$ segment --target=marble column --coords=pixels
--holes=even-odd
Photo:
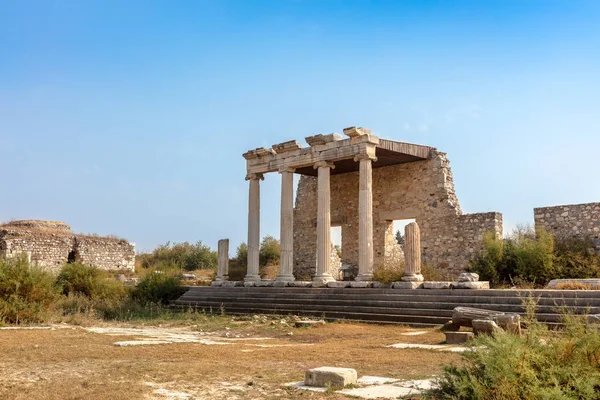
[[[294,169],[287,168],[280,171],[282,179],[281,196],[280,238],[280,272],[276,280],[282,282],[293,282],[295,279],[293,275],[293,186],[293,179]]]
[[[217,275],[215,279],[216,282],[223,281],[228,281],[228,274],[229,252],[229,239],[222,239],[218,241],[218,262]]]
[[[357,155],[354,160],[359,162],[359,257],[359,265],[358,274],[355,281],[371,281],[373,278],[373,225],[372,184],[372,162],[375,158],[367,153]]]
[[[249,202],[248,225],[248,250],[247,273],[244,280],[248,282],[255,282],[261,280],[259,273],[259,259],[260,237],[260,180],[264,179],[263,174],[248,174],[245,179],[249,181]]]
[[[420,234],[420,228],[416,222],[412,222],[405,227],[405,273],[401,280],[408,282],[422,282],[424,279],[421,273],[421,257]]]
[[[333,163],[321,161],[315,164],[314,168],[318,170],[318,183],[317,238],[317,250],[316,273],[313,279],[313,286],[324,286],[329,282],[335,280],[329,272],[331,257],[331,240],[330,235],[331,223],[330,200],[330,170],[334,167]]]

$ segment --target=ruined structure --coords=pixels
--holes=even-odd
[[[135,254],[134,245],[123,239],[76,234],[72,233],[71,229],[67,224],[60,222],[31,220],[29,221],[14,221],[0,226],[0,257],[9,258],[26,255],[31,263],[56,272],[64,263],[77,261],[104,269],[123,269],[134,270]]]
[[[279,172],[282,176],[281,235],[281,274],[278,281],[291,281],[296,277],[313,276],[314,285],[323,285],[332,280],[330,226],[342,226],[342,259],[344,263],[358,265],[357,281],[372,281],[373,269],[388,263],[396,263],[401,255],[394,236],[393,220],[415,219],[420,226],[422,258],[424,263],[456,273],[464,269],[472,255],[480,248],[484,234],[489,231],[498,236],[502,235],[502,218],[500,213],[462,214],[454,188],[453,179],[446,154],[430,147],[382,139],[372,135],[368,129],[352,127],[344,129],[345,139],[338,134],[307,136],[308,148],[302,148],[301,144],[294,140],[264,148],[249,151],[243,155],[247,162],[247,179],[250,183],[249,202],[248,267],[247,282],[259,281],[258,266],[260,203],[260,181],[267,172]],[[298,186],[295,208],[293,202],[293,173],[302,175]]]
[[[534,209],[535,230],[544,229],[559,238],[572,237],[583,239],[591,239],[600,250],[600,203],[588,203],[584,204],[565,205],[539,208]]]

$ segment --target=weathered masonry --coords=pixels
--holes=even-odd
[[[109,270],[116,269],[124,269],[133,270],[135,263],[135,252],[134,245],[123,239],[73,234],[69,225],[60,222],[29,220],[31,221],[14,221],[0,226],[0,257],[8,258],[26,255],[32,263],[52,271],[57,271],[64,263],[77,261]]]
[[[423,263],[457,273],[466,267],[468,260],[480,248],[484,234],[489,231],[500,237],[502,233],[502,218],[500,213],[462,214],[454,188],[452,173],[446,155],[431,147],[381,139],[371,134],[369,129],[352,127],[344,129],[345,139],[338,134],[307,136],[308,149],[295,140],[246,152],[243,156],[247,161],[247,178],[249,182],[248,267],[246,282],[259,281],[258,257],[260,234],[260,183],[265,173],[279,172],[282,178],[281,211],[281,263],[278,281],[289,282],[312,274],[314,284],[323,285],[332,280],[330,226],[342,226],[342,262],[358,265],[357,281],[372,281],[374,268],[396,260],[397,252],[393,229],[393,220],[415,219],[421,228],[421,244]],[[293,173],[302,175],[298,186],[295,208],[293,200]]]
[[[595,203],[575,204],[538,208],[534,208],[535,229],[544,229],[559,238],[574,237],[582,239],[587,238],[593,240],[597,248],[600,248],[600,203]]]

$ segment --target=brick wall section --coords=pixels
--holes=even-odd
[[[481,245],[481,239],[485,231],[492,230],[501,236],[502,228],[502,217],[497,213],[463,215],[455,192],[452,173],[445,153],[433,151],[431,159],[373,169],[374,255],[374,267],[395,263],[399,260],[393,228],[393,221],[414,218],[420,226],[424,262],[435,267],[444,267],[456,274],[463,270],[472,254],[471,250],[476,251]],[[317,181],[315,177],[302,176],[298,186],[294,216],[294,273],[299,275],[314,274],[316,249]],[[358,192],[359,172],[351,172],[331,176],[331,201],[332,225],[342,226],[342,262],[348,264],[358,264]]]
[[[555,206],[551,207],[535,208],[534,213],[535,229],[543,228],[557,237],[568,237],[591,238],[600,244],[600,202],[592,203]]]
[[[77,255],[77,260],[104,269],[126,269],[133,270],[135,262],[135,250],[133,245],[125,240],[106,237],[97,237],[73,234],[68,231],[14,228],[8,227],[0,227],[0,256],[4,258],[15,257],[25,253],[33,263],[51,271],[56,272],[66,263],[71,252]]]

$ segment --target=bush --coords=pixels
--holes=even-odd
[[[56,283],[63,295],[80,295],[85,296],[93,300],[103,300],[116,301],[123,298],[126,294],[126,289],[121,283],[111,278],[109,273],[93,266],[82,264],[77,262],[75,263],[65,264],[61,270],[56,280]]]
[[[514,283],[544,285],[552,279],[583,278],[600,277],[600,255],[596,253],[590,240],[574,239],[555,240],[551,234],[543,230],[534,231],[527,227],[520,227],[511,235],[504,239],[498,239],[492,231],[484,235],[483,248],[470,262],[470,270],[479,273],[482,280],[489,280],[494,287],[503,284]]]
[[[20,257],[15,259],[0,260],[0,321],[17,324],[21,323],[40,322],[44,320],[53,303],[57,299],[58,295],[54,282],[53,275],[37,267],[30,265],[25,257]]]
[[[600,333],[596,328],[585,326],[583,318],[564,313],[565,329],[558,333],[548,331],[547,327],[534,320],[531,306],[526,320],[528,320],[528,329],[523,337],[507,333],[500,333],[493,336],[481,336],[475,340],[474,345],[483,347],[462,354],[466,362],[464,367],[448,367],[440,381],[440,389],[433,392],[434,399],[506,399],[597,399],[600,392]]]
[[[155,304],[161,304],[165,305],[181,296],[187,290],[181,285],[182,279],[181,275],[173,271],[152,271],[142,278],[131,293],[131,298],[142,305]]]
[[[238,266],[241,267],[246,267],[247,265],[248,249],[247,243],[243,242],[237,247],[236,252],[236,261]]]
[[[194,244],[188,242],[171,244],[170,242],[159,246],[149,254],[141,254],[137,256],[142,267],[148,269],[154,269],[157,265],[162,264],[175,265],[179,268],[184,269],[189,271],[199,269],[216,269],[218,262],[218,256],[216,251],[212,251],[208,246],[204,245],[200,241]]]
[[[389,284],[393,282],[400,281],[405,271],[405,261],[403,260],[400,264],[394,265],[390,263],[385,263],[381,265],[374,269],[373,278],[375,281],[387,284]]]
[[[259,265],[263,267],[272,264],[278,264],[280,260],[280,244],[278,240],[271,236],[265,236],[262,241],[260,246],[259,255]]]

